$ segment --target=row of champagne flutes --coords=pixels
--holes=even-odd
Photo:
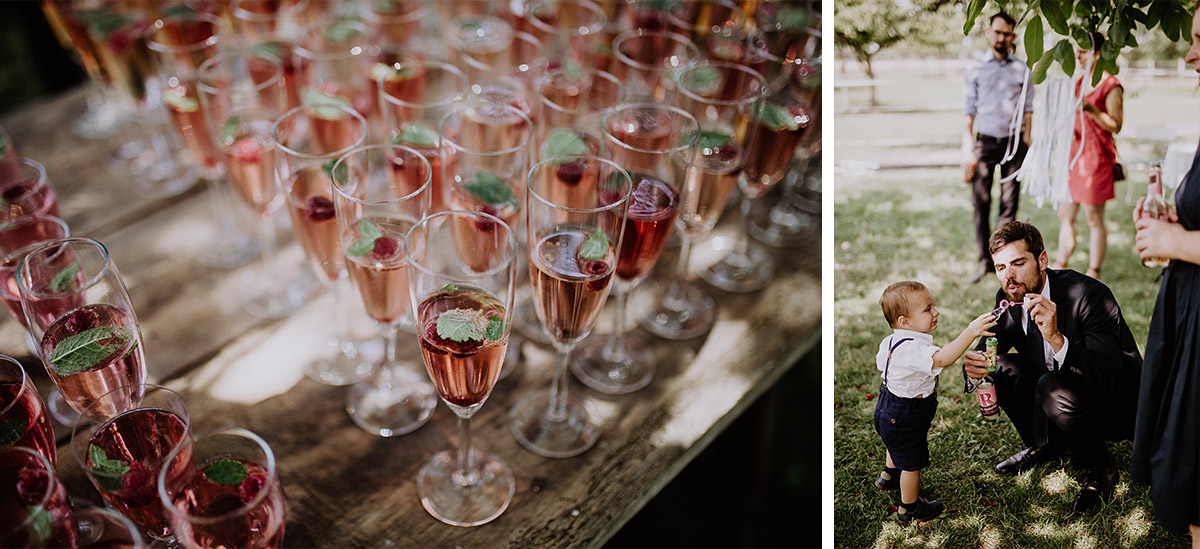
[[[237,545],[280,546],[286,510],[270,447],[252,432],[234,429],[192,437],[187,411],[180,396],[165,388],[145,384],[146,370],[140,327],[120,273],[104,245],[90,238],[69,237],[44,240],[25,252],[16,270],[20,307],[45,369],[69,406],[79,414],[73,429],[71,448],[74,457],[110,508],[117,510],[141,532],[155,539],[172,540],[187,548]],[[9,448],[0,458],[0,468],[12,476],[0,483],[0,506],[15,509],[12,527],[1,532],[4,546],[82,546],[108,539],[99,529],[113,523],[102,516],[79,520],[53,475],[58,453],[45,406],[18,361],[2,358],[0,425],[5,427],[1,446],[29,447],[45,463]],[[140,543],[140,534],[129,543]]]

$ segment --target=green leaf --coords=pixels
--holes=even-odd
[[[248,476],[248,469],[242,462],[226,459],[218,461],[207,467],[204,471],[204,476],[213,483],[225,485],[237,485],[242,483]]]
[[[457,287],[455,285],[451,284],[447,284],[447,285],[443,287],[441,291],[446,292],[452,292],[457,291]]]
[[[366,219],[361,219],[358,226],[361,238],[353,243],[347,250],[347,254],[351,256],[358,257],[364,256],[370,253],[374,250],[376,239],[382,236],[382,233],[378,227]]]
[[[108,458],[105,452],[93,443],[88,449],[88,460],[92,465],[93,477],[105,490],[112,491],[120,490],[123,486],[122,477],[131,470],[130,466],[118,460]]]
[[[1044,44],[1044,34],[1043,25],[1041,17],[1034,15],[1027,26],[1024,36],[1024,43],[1025,53],[1027,57],[1027,65],[1031,67],[1038,61],[1042,55]]]
[[[721,71],[711,67],[701,67],[683,73],[682,83],[688,90],[701,95],[707,95],[718,91],[722,78]]]
[[[180,112],[190,113],[195,112],[199,109],[199,105],[196,99],[190,97],[180,92],[175,88],[171,88],[164,91],[161,96],[163,101]]]
[[[390,63],[377,62],[372,65],[371,70],[372,79],[379,81],[386,81],[393,82],[411,78],[416,75],[416,71],[408,64]]]
[[[1102,49],[1110,44],[1124,44],[1129,36],[1132,26],[1127,16],[1122,13],[1117,13],[1113,22],[1109,27],[1107,35],[1108,40],[1101,46]]]
[[[227,144],[232,144],[237,131],[240,125],[240,118],[236,115],[230,115],[223,125],[220,136],[220,142]]]
[[[580,247],[578,253],[579,257],[588,260],[599,260],[604,258],[609,250],[610,244],[606,234],[601,230],[596,230]]]
[[[580,80],[583,76],[582,67],[574,60],[568,58],[564,63],[564,73],[570,80]]]
[[[30,537],[36,540],[38,545],[44,545],[49,539],[52,533],[53,521],[49,512],[40,505],[32,505],[28,507],[28,519]]]
[[[328,27],[324,34],[326,40],[331,43],[342,44],[348,42],[359,33],[359,29],[354,26],[352,20],[341,20]]]
[[[438,145],[439,141],[439,136],[438,131],[422,123],[416,122],[409,122],[404,125],[400,134],[391,139],[392,144],[407,144],[419,147],[434,147]]]
[[[800,126],[795,117],[786,107],[775,103],[766,103],[763,108],[762,115],[762,122],[774,131],[780,131],[784,129],[793,131],[798,130]]]
[[[12,446],[27,431],[28,423],[26,420],[18,420],[14,421],[0,421],[0,448],[4,448]]]
[[[1080,26],[1076,25],[1072,25],[1071,30],[1071,37],[1080,48],[1088,50],[1092,50],[1092,40],[1090,34]]]
[[[318,117],[329,120],[337,120],[346,114],[337,107],[343,107],[350,108],[350,101],[340,96],[326,93],[311,86],[305,86],[301,93],[303,104],[313,109]]]
[[[1055,46],[1053,51],[1054,59],[1060,63],[1065,73],[1069,76],[1073,75],[1075,67],[1075,63],[1074,50],[1069,40],[1063,38]]]
[[[702,131],[700,134],[697,147],[703,152],[707,151],[714,152],[721,147],[732,141],[732,136],[720,132],[706,131]]]
[[[322,168],[332,183],[340,187],[344,186],[348,182],[349,176],[348,165],[345,161],[339,165],[337,162],[338,159],[333,159],[323,164]]]
[[[587,144],[579,135],[576,131],[564,128],[554,128],[548,137],[545,147],[544,158],[553,158],[565,155],[582,155],[587,154],[588,150]],[[568,161],[567,159],[563,159],[552,164],[560,164]]]
[[[439,337],[452,341],[459,342],[484,339],[488,321],[482,317],[481,311],[470,309],[452,309],[442,313],[437,320],[436,329]]]
[[[1067,13],[1063,11],[1064,7],[1060,0],[1043,0],[1040,4],[1042,14],[1053,31],[1058,34],[1065,36],[1069,34],[1069,30],[1067,22]]]
[[[481,171],[476,173],[474,179],[464,184],[463,188],[471,195],[488,204],[516,204],[517,198],[513,190],[498,177],[493,174]]]
[[[963,29],[963,35],[969,35],[982,11],[986,3],[986,0],[970,0],[966,13],[966,20]]]
[[[1032,83],[1036,85],[1041,83],[1045,80],[1047,72],[1054,59],[1052,52],[1048,50],[1038,61],[1034,66],[1032,72]]]
[[[133,333],[130,329],[120,325],[110,325],[93,328],[65,339],[56,346],[48,359],[57,375],[65,377],[92,368],[117,351],[121,350],[133,338]]]
[[[498,315],[494,315],[489,318],[486,330],[485,331],[485,336],[488,341],[498,341],[504,336],[504,329],[505,321]]]
[[[50,283],[50,288],[53,293],[61,293],[71,288],[76,279],[80,269],[80,263],[77,261],[72,263],[54,276]]]
[[[252,45],[248,49],[250,52],[271,55],[282,59],[284,52],[283,44],[271,42],[265,42]]]

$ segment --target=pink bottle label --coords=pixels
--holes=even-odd
[[[981,414],[986,417],[998,414],[999,409],[994,385],[989,387],[979,387],[976,392],[978,396]]]

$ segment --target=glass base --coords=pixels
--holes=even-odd
[[[425,424],[433,414],[437,401],[433,386],[429,383],[426,375],[418,375],[402,365],[393,365],[381,368],[376,374],[352,386],[347,400],[346,411],[357,425],[368,432],[385,437],[402,435],[413,431]]]
[[[317,288],[316,279],[305,270],[299,270],[288,273],[281,280],[270,276],[275,271],[261,264],[258,268],[246,271],[241,277],[245,287],[245,293],[241,299],[242,309],[253,317],[267,319],[276,319],[289,316],[306,303],[313,295]]]
[[[372,348],[367,346],[367,341],[358,346],[348,341],[334,341],[331,346],[336,349],[333,356],[319,359],[307,365],[304,372],[307,377],[319,383],[332,386],[342,386],[354,384],[364,380],[383,356],[382,345],[376,345]]]
[[[87,425],[91,423],[90,419],[80,417],[80,414],[71,408],[57,387],[53,387],[47,396],[46,401],[48,411],[55,421],[64,426],[73,428],[77,425]]]
[[[228,269],[248,264],[259,256],[259,247],[255,240],[233,229],[223,229],[217,231],[217,235],[209,241],[209,245],[201,251],[197,258],[200,263],[210,267]]]
[[[815,197],[791,197],[764,211],[752,212],[747,225],[747,232],[758,241],[773,247],[798,247],[809,243],[813,238],[815,230],[819,234],[821,221],[820,214],[820,201],[818,193]]]
[[[520,444],[532,452],[545,457],[560,458],[572,457],[581,454],[591,448],[599,437],[601,427],[594,414],[587,405],[575,398],[568,398],[564,418],[550,418],[550,390],[536,390],[526,396],[515,404],[510,413],[511,417],[510,428]]]
[[[201,173],[196,167],[170,159],[161,159],[153,158],[153,154],[146,154],[132,159],[130,171],[138,177],[133,178],[135,191],[141,196],[152,199],[158,199],[176,196],[190,190],[200,179]]]
[[[532,298],[532,291],[527,284],[517,290],[514,300],[516,304],[517,317],[513,325],[513,329],[528,340],[545,347],[553,346],[550,338],[545,332],[537,315],[536,306]]]
[[[435,518],[450,525],[467,527],[480,525],[494,520],[506,510],[515,492],[514,476],[509,468],[495,456],[472,451],[475,470],[471,479],[464,479],[458,473],[455,452],[443,451],[435,455],[420,471],[418,477],[418,493],[424,508]]]
[[[669,284],[654,287],[650,297],[654,305],[638,320],[641,326],[656,336],[672,340],[685,340],[702,336],[710,331],[715,320],[715,301],[704,289],[693,284],[681,282],[678,287],[679,295],[671,295]]]
[[[774,258],[761,247],[750,245],[745,255],[734,252],[729,254],[725,258],[699,273],[701,278],[716,287],[725,291],[735,293],[747,293],[757,291],[766,287],[774,277],[775,263]]]
[[[119,102],[100,100],[93,105],[89,104],[88,108],[76,121],[70,130],[73,135],[82,139],[93,140],[105,139],[114,135],[134,119],[132,110],[121,106]]]
[[[642,338],[635,333],[627,333],[621,339],[620,346],[623,352],[612,356],[605,352],[608,345],[608,337],[590,338],[580,346],[575,359],[570,365],[570,369],[581,382],[589,387],[606,394],[623,394],[636,391],[648,385],[653,378],[656,368],[653,354],[650,348]]]

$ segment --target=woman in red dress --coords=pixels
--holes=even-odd
[[[1107,232],[1104,225],[1105,203],[1115,197],[1113,171],[1116,158],[1114,135],[1120,131],[1123,123],[1123,87],[1114,75],[1105,74],[1095,88],[1091,88],[1092,74],[1099,59],[1099,49],[1105,38],[1101,33],[1092,33],[1093,50],[1077,49],[1076,56],[1079,67],[1091,67],[1091,71],[1076,80],[1076,91],[1083,89],[1082,111],[1076,115],[1074,134],[1070,156],[1074,160],[1082,140],[1083,150],[1070,172],[1069,182],[1071,202],[1060,202],[1058,209],[1060,228],[1057,256],[1053,269],[1065,269],[1074,250],[1078,231],[1076,221],[1078,211],[1082,205],[1089,229],[1089,261],[1087,275],[1099,278],[1107,244]]]

